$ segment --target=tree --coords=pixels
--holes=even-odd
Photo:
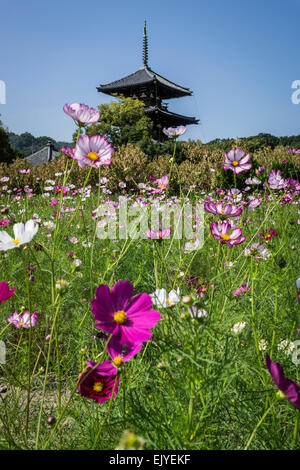
[[[98,106],[101,116],[99,122],[90,126],[86,133],[91,136],[96,134],[105,136],[114,148],[130,143],[138,145],[145,153],[152,154],[155,144],[152,138],[153,123],[151,119],[145,115],[145,104],[137,99],[121,96],[116,96],[117,100],[107,104],[102,104]]]
[[[1,120],[0,122],[0,163],[10,163],[18,156],[18,152],[14,149],[11,146],[9,142],[9,137],[8,132],[4,129]]]

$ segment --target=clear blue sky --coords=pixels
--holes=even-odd
[[[62,104],[77,101],[96,107],[100,103],[109,102],[111,98],[97,92],[96,86],[115,80],[135,71],[142,65],[142,45],[143,23],[147,19],[149,42],[149,64],[152,69],[174,82],[191,89],[194,96],[169,101],[169,110],[196,117],[202,121],[199,126],[189,126],[184,138],[199,139],[205,142],[217,138],[249,136],[264,132],[280,135],[300,134],[300,105],[291,104],[292,82],[300,78],[300,0],[153,0],[149,1],[125,0],[102,1],[52,0],[48,2],[32,0],[2,0],[0,9],[1,17],[0,44],[0,79],[6,82],[7,91],[6,104],[0,104],[1,120],[10,130],[17,133],[28,131],[36,136],[48,135],[58,140],[70,140],[74,127],[73,121],[62,112]]]

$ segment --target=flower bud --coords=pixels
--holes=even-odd
[[[67,292],[69,283],[67,281],[63,280],[57,280],[56,283],[56,289],[60,292],[58,293],[62,294],[66,292]]]
[[[55,424],[56,420],[54,416],[50,416],[49,418],[48,416],[47,423],[48,425],[53,426],[51,425]]]
[[[185,296],[183,296],[181,300],[183,304],[187,305],[191,305],[193,302],[193,298],[191,296],[187,295]]]

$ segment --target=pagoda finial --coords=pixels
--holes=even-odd
[[[144,27],[143,44],[143,62],[144,66],[148,66],[148,40],[147,36],[146,19],[144,22]]]

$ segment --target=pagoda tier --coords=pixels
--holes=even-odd
[[[192,92],[187,88],[182,87],[166,79],[153,71],[146,65],[144,65],[137,71],[125,77],[113,82],[97,87],[97,91],[110,95],[113,93],[121,94],[127,97],[134,97],[144,102],[148,105],[155,104],[155,100],[158,96],[160,101],[168,99],[192,95]]]
[[[174,126],[194,124],[198,124],[199,121],[192,117],[185,116],[168,111],[165,107],[161,108],[157,106],[150,106],[145,108],[145,113],[154,120],[154,118],[161,123],[162,127],[170,127]]]
[[[145,113],[150,117],[153,122],[154,126],[154,138],[160,141],[168,139],[162,131],[163,128],[176,127],[181,125],[198,124],[199,121],[193,117],[185,116],[168,111],[166,105],[161,108],[157,106],[149,106],[145,108]]]

